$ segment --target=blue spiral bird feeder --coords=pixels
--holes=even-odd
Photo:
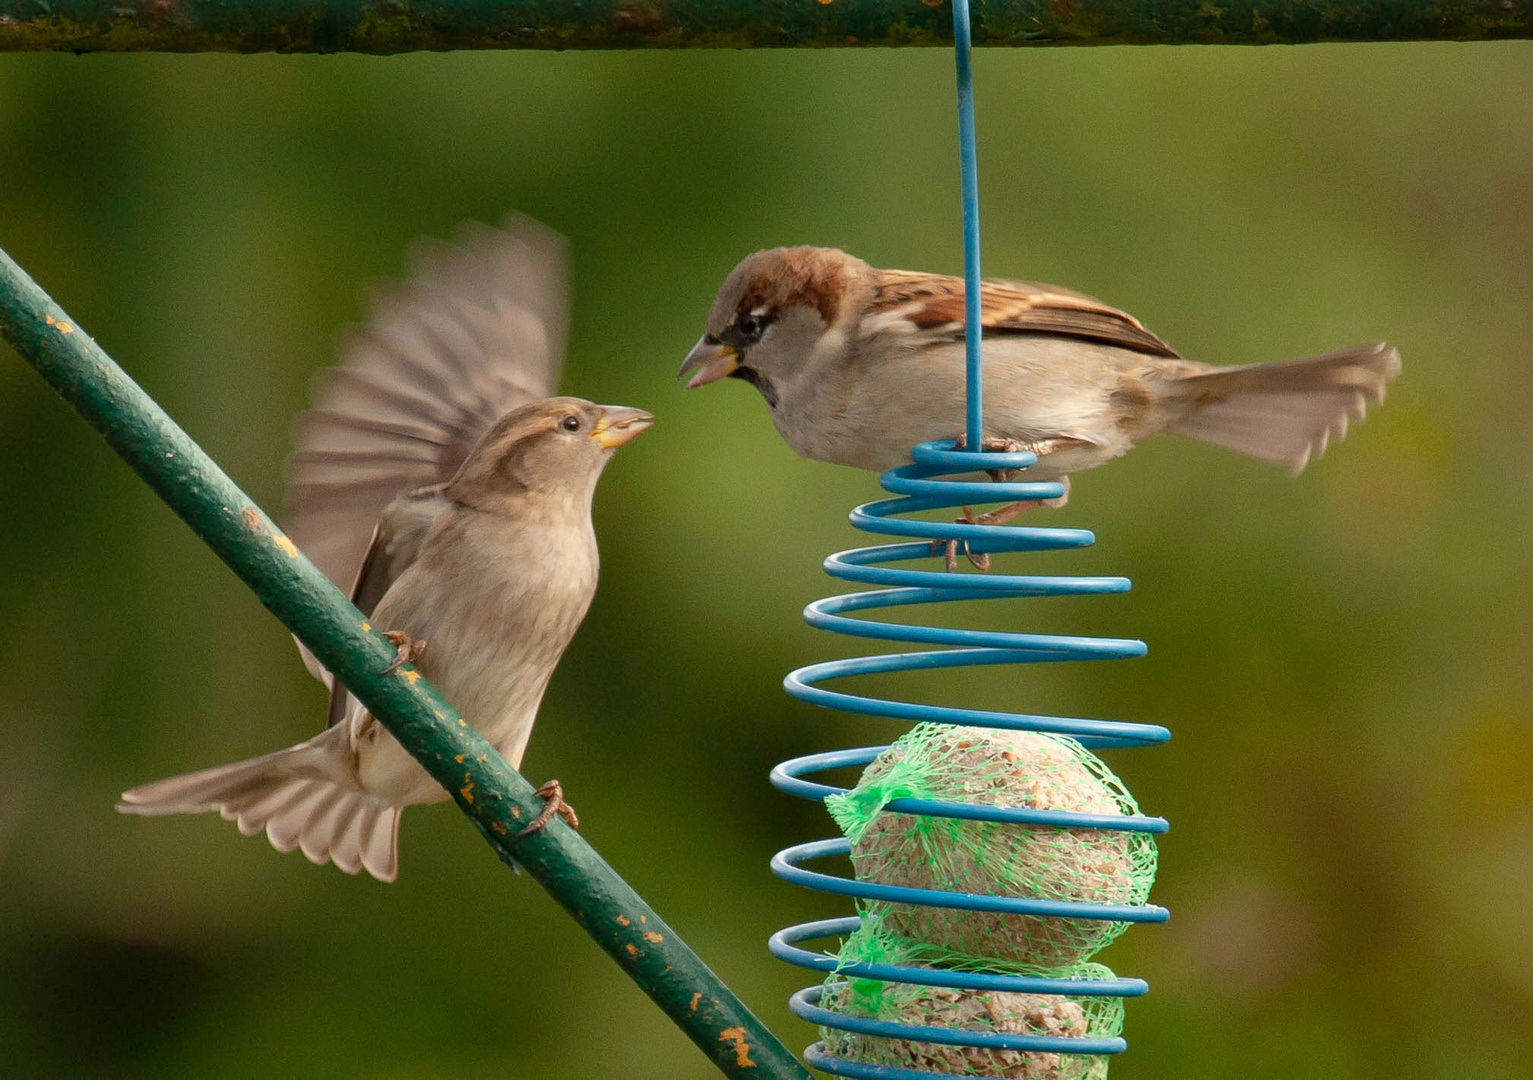
[[[797,699],[826,708],[922,723],[1036,732],[1069,737],[1089,749],[1154,745],[1170,738],[1166,728],[1146,724],[1001,712],[883,700],[824,688],[827,682],[850,676],[961,667],[1140,657],[1147,648],[1138,640],[1047,635],[889,624],[851,616],[858,612],[951,601],[1125,592],[1131,583],[1122,577],[973,574],[915,570],[889,565],[930,557],[938,544],[956,541],[972,554],[1075,549],[1095,543],[1090,531],[906,519],[903,515],[976,503],[1059,498],[1065,491],[1059,482],[971,482],[942,477],[995,470],[1023,470],[1037,462],[1034,454],[960,450],[949,440],[924,443],[912,448],[913,463],[884,473],[879,484],[894,497],[858,506],[849,517],[854,528],[906,540],[829,555],[823,567],[831,577],[877,588],[815,601],[804,612],[810,625],[841,634],[938,648],[833,661],[797,669],[785,678],[785,690]],[[851,935],[864,925],[862,915],[811,922],[781,930],[768,943],[773,955],[792,964],[849,979],[966,991],[1122,999],[1147,993],[1147,983],[1130,977],[1061,978],[892,963],[853,962],[801,947],[806,941]],[[814,859],[852,854],[852,841],[844,837],[799,844],[778,853],[770,863],[777,876],[808,888],[872,902],[1046,918],[1126,923],[1165,921],[1169,912],[1155,905],[1102,903],[916,888],[814,872],[801,865]],[[968,3],[954,3],[966,289],[967,448],[983,447],[978,192]],[[1126,1049],[1124,1039],[1022,1034],[892,1022],[823,1007],[822,986],[794,993],[789,1005],[795,1015],[829,1030],[926,1044],[1066,1055],[1110,1055]],[[1169,828],[1161,818],[994,806],[898,797],[881,808],[889,813],[1047,828],[1158,835]],[[877,746],[810,755],[782,763],[770,774],[774,786],[790,795],[821,801],[849,790],[805,778],[824,771],[869,765],[889,748]],[[935,1075],[959,1075],[864,1062],[834,1054],[818,1041],[805,1050],[806,1062],[831,1074],[880,1080],[926,1080]]]

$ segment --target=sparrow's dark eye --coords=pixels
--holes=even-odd
[[[766,327],[768,319],[749,310],[738,314],[736,321],[736,329],[741,337],[748,343],[753,343],[760,338]]]
[[[572,415],[566,415],[561,422],[563,429],[570,432],[575,432],[579,430],[581,425],[580,419],[576,416]]]

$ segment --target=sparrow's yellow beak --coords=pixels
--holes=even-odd
[[[740,353],[735,348],[704,335],[690,352],[679,370],[677,378],[682,378],[696,368],[696,372],[685,386],[690,389],[706,385],[728,376],[740,367]]]
[[[605,449],[612,449],[624,445],[650,426],[654,419],[652,415],[639,409],[619,406],[603,406],[603,414],[591,431],[590,438],[594,439]]]

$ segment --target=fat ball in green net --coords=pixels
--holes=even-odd
[[[1122,998],[966,990],[895,983],[832,974],[826,981],[820,1005],[843,1014],[905,1024],[977,1032],[1058,1037],[1109,1038],[1121,1034],[1123,1022]],[[868,1035],[822,1027],[821,1035],[826,1051],[845,1060],[922,1071],[1013,1080],[1106,1080],[1108,1060],[1106,1056],[969,1047]],[[1063,973],[1014,964],[980,964],[943,954],[943,950],[895,937],[882,930],[870,931],[865,927],[846,940],[837,956],[844,965],[858,961],[990,971],[1001,973],[1096,980],[1113,978],[1113,973],[1101,964],[1083,963]]]
[[[1052,734],[924,724],[912,729],[869,764],[855,789],[826,799],[827,808],[852,842],[851,855],[857,880],[907,887],[1098,904],[1139,905],[1147,899],[1156,869],[1156,847],[1149,834],[1101,829],[1052,827],[897,814],[881,810],[891,800],[908,797],[1002,807],[1122,815],[1138,814],[1136,801],[1107,766],[1073,739]],[[884,920],[889,931],[970,957],[1049,968],[1066,968],[1090,957],[1125,930],[1125,922],[972,911],[880,902],[863,902],[864,913]]]

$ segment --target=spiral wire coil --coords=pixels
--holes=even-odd
[[[803,613],[811,625],[840,634],[945,648],[832,661],[799,668],[785,678],[789,695],[826,708],[904,720],[1067,735],[1092,749],[1154,745],[1170,738],[1167,729],[1152,725],[945,707],[884,700],[822,688],[825,681],[859,675],[945,668],[1120,658],[1144,655],[1147,647],[1137,640],[1061,636],[914,626],[847,617],[857,612],[960,600],[1115,593],[1130,588],[1127,578],[942,573],[882,565],[929,557],[938,543],[957,542],[970,555],[1082,548],[1095,542],[1087,530],[912,520],[894,516],[953,507],[975,503],[1058,499],[1066,492],[1059,482],[983,482],[943,480],[941,476],[1028,468],[1038,460],[1031,452],[984,452],[978,185],[969,0],[953,0],[965,268],[966,444],[981,451],[958,451],[953,440],[922,443],[911,450],[912,464],[884,472],[879,484],[895,497],[859,506],[849,516],[854,528],[910,540],[831,554],[823,566],[833,578],[881,587],[815,601]],[[968,990],[1126,998],[1147,993],[1147,983],[1133,978],[1049,978],[849,961],[800,947],[805,941],[852,934],[862,921],[856,916],[800,924],[773,934],[768,946],[776,957],[801,967],[851,978]],[[770,864],[775,875],[805,887],[860,899],[1005,914],[1123,922],[1160,922],[1169,917],[1165,908],[963,893],[854,880],[804,869],[801,862],[851,853],[851,842],[845,837],[795,845],[776,854]],[[1124,1039],[1026,1035],[901,1024],[822,1009],[820,985],[793,994],[789,1007],[798,1017],[827,1028],[880,1037],[985,1049],[1094,1055],[1123,1052]],[[906,797],[885,804],[887,812],[1039,826],[1159,834],[1169,828],[1162,818],[997,807]],[[847,790],[803,778],[828,770],[869,765],[886,747],[880,746],[803,756],[778,765],[770,774],[774,787],[798,797],[819,801]],[[829,1054],[819,1041],[804,1051],[808,1064],[833,1074],[875,1080],[926,1080],[942,1074],[854,1061]]]
[[[850,613],[950,601],[1126,592],[1131,582],[1121,577],[946,573],[882,565],[931,557],[934,543],[956,540],[974,554],[1085,548],[1095,541],[1089,530],[1006,526],[905,519],[901,515],[980,502],[1053,499],[1064,493],[1060,483],[953,481],[938,478],[981,470],[1024,469],[1037,461],[1032,453],[976,453],[955,450],[952,441],[923,443],[912,450],[913,464],[885,472],[879,483],[895,497],[857,507],[849,519],[860,530],[912,540],[840,552],[827,557],[823,567],[833,578],[884,587],[822,599],[805,608],[808,623],[839,634],[946,648],[835,660],[797,669],[784,680],[785,690],[799,700],[837,710],[912,721],[1051,733],[1068,736],[1093,749],[1155,745],[1170,738],[1166,728],[1146,724],[1001,712],[884,700],[827,689],[822,683],[851,676],[943,668],[1122,658],[1143,655],[1147,647],[1137,640],[914,626],[847,617]],[[1120,905],[972,894],[859,881],[805,869],[801,863],[851,852],[845,837],[795,845],[778,853],[770,864],[776,876],[811,889],[868,900],[1023,915],[1131,922],[1164,922],[1169,913],[1154,905]],[[768,946],[779,959],[810,969],[850,977],[971,990],[1123,997],[1142,995],[1149,987],[1139,979],[1054,979],[870,963],[841,964],[836,958],[800,947],[804,941],[851,934],[861,921],[854,916],[800,924],[775,933]],[[986,1049],[1111,1055],[1126,1048],[1124,1039],[1019,1035],[900,1024],[834,1012],[818,1005],[822,987],[814,986],[792,995],[789,1008],[801,1018],[825,1027],[869,1035]],[[900,797],[883,807],[888,812],[1018,824],[1159,834],[1169,827],[1162,818],[999,807]],[[791,795],[819,801],[847,790],[804,778],[826,770],[867,765],[887,747],[879,746],[809,755],[782,763],[771,772],[773,786]],[[833,1074],[882,1080],[927,1080],[937,1074],[852,1061],[828,1054],[818,1041],[804,1052],[807,1063]]]

